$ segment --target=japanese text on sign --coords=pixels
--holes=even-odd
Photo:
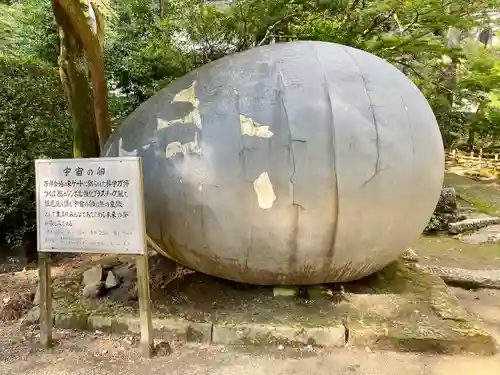
[[[38,245],[39,251],[48,251],[122,253],[136,254],[145,252],[144,230],[143,195],[139,158],[133,157],[120,158],[40,160],[36,161],[37,207]]]

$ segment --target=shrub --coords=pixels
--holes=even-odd
[[[38,158],[52,158],[71,157],[71,123],[57,69],[39,62],[21,60],[0,56],[0,227],[0,244],[2,248],[20,245],[36,233],[36,216],[34,160]]]

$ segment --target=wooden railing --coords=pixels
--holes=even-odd
[[[491,169],[500,170],[500,158],[498,153],[483,153],[483,150],[481,149],[477,152],[473,151],[469,153],[462,152],[458,150],[454,149],[446,153],[446,159],[447,165],[461,165],[465,166],[469,168],[480,169]]]

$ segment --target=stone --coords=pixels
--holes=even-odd
[[[408,248],[401,256],[402,259],[406,261],[413,262],[417,262],[421,259],[420,258],[411,248]]]
[[[500,241],[500,225],[494,225],[482,228],[481,228],[475,232],[469,234],[459,235],[458,238],[460,241],[469,244],[476,245],[487,244],[491,244],[496,243]]]
[[[152,321],[154,336],[162,340],[169,341],[193,342],[202,343],[210,343],[212,339],[212,323],[193,322],[185,320],[171,319],[153,319]],[[111,329],[113,333],[122,334],[140,334],[140,320],[138,317],[126,316],[112,318],[111,325]]]
[[[23,326],[27,326],[37,324],[39,323],[40,315],[40,310],[38,306],[35,306],[28,311],[23,318],[21,323]]]
[[[169,342],[161,340],[155,340],[154,347],[154,355],[159,356],[165,356],[170,355],[173,351],[173,350]]]
[[[324,285],[313,285],[315,286],[311,286],[307,287],[308,297],[313,300],[318,299],[325,298],[329,293],[330,289]]]
[[[33,293],[28,292],[26,293],[18,293],[10,297],[3,298],[0,302],[0,321],[12,321],[16,320],[20,318],[32,307]]]
[[[329,347],[340,347],[346,345],[345,339],[346,335],[346,331],[344,326],[340,325],[336,327],[323,327],[325,328],[313,327],[306,329],[307,343],[315,346],[328,348]]]
[[[276,297],[296,297],[297,295],[298,288],[294,286],[275,286],[273,289],[273,296]]]
[[[111,299],[115,301],[121,302],[125,302],[136,301],[138,298],[136,283],[136,281],[126,280],[121,283],[119,287],[111,289],[107,292],[107,296]]]
[[[103,269],[101,265],[97,265],[87,270],[83,273],[83,285],[87,286],[90,285],[94,285],[102,281],[103,279]]]
[[[186,341],[189,342],[203,343],[208,344],[212,342],[212,323],[203,323],[191,322],[186,332]]]
[[[116,287],[120,285],[120,282],[118,278],[113,272],[114,271],[108,271],[108,273],[105,282],[105,288],[107,289],[111,289]]]
[[[34,297],[33,302],[34,305],[39,305],[40,301],[40,284],[38,284],[37,287]]]
[[[87,324],[88,329],[93,330],[91,331],[107,332],[111,332],[112,330],[112,319],[111,317],[96,315],[91,315],[88,319],[88,326]]]
[[[455,189],[447,187],[442,189],[439,199],[432,216],[423,232],[426,233],[447,230],[450,223],[454,223],[464,218],[460,215],[457,200]]]
[[[88,319],[90,314],[83,312],[69,312],[65,313],[55,314],[54,319],[54,327],[64,329],[69,329],[88,330]]]
[[[451,234],[458,234],[466,232],[469,232],[492,225],[500,224],[500,217],[486,217],[482,218],[468,219],[453,223],[448,224],[448,229]]]
[[[113,273],[122,281],[130,280],[135,281],[136,279],[136,268],[134,264],[133,263],[129,263],[117,268],[113,269]]]
[[[435,211],[435,213],[455,213],[458,207],[457,203],[457,199],[455,189],[451,187],[447,187],[442,189]]]
[[[461,287],[467,289],[478,289],[483,288],[488,289],[500,289],[500,270],[471,270],[451,267],[431,266],[424,266],[434,274],[442,278],[445,283],[451,286]]]
[[[231,325],[223,325],[215,324],[213,328],[212,341],[215,344],[232,345],[260,345],[264,346],[269,345],[312,345],[322,347],[342,347],[345,343],[345,328],[342,324],[334,327],[308,327],[276,326],[259,324],[245,323]]]
[[[85,298],[89,298],[94,299],[102,296],[104,291],[104,283],[102,282],[97,282],[95,283],[86,285],[83,289],[82,293]]]

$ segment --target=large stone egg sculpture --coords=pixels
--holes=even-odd
[[[147,227],[149,236],[180,264],[207,274],[246,283],[303,285],[354,280],[375,272],[397,258],[421,233],[433,212],[440,193],[444,171],[444,153],[440,133],[432,111],[419,89],[402,73],[387,62],[371,54],[341,45],[321,42],[296,42],[260,47],[217,60],[177,80],[158,93],[133,112],[113,134],[105,148],[104,156],[141,156],[143,161]]]

